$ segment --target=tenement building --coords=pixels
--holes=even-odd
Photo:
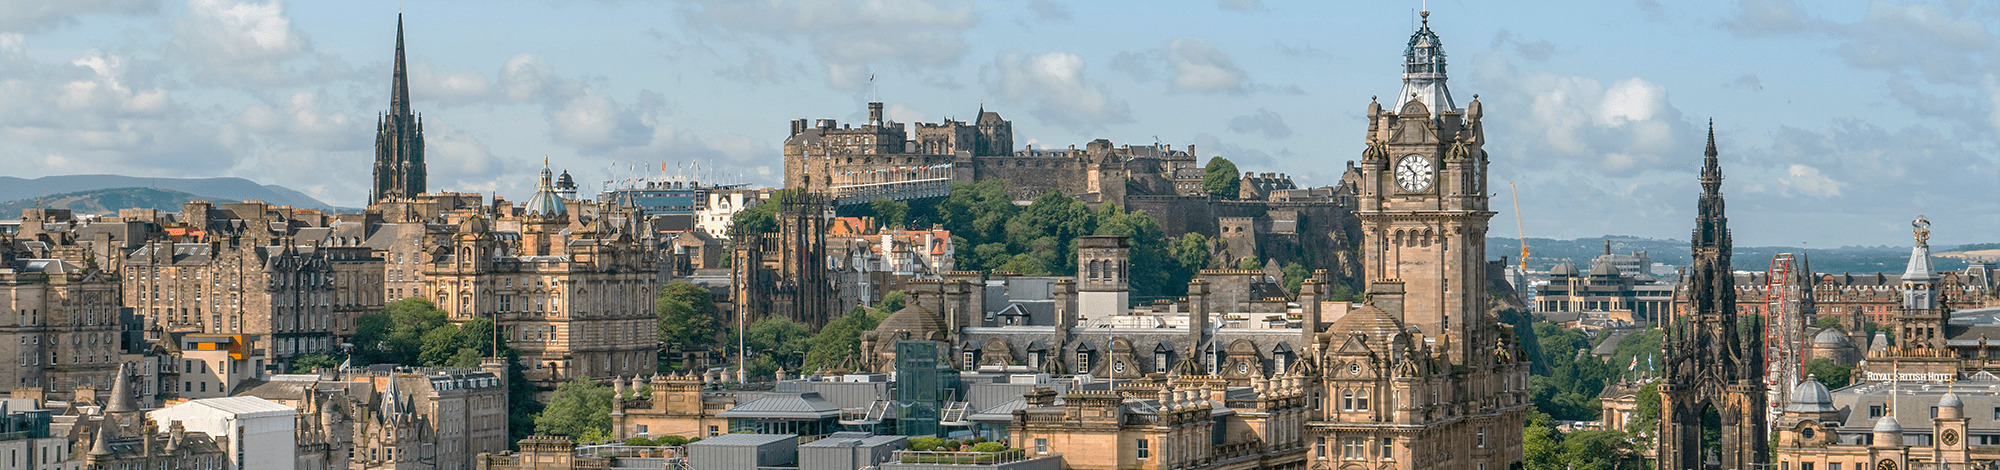
[[[51,257],[49,246],[75,245],[67,232],[44,233],[40,229],[38,209],[28,209],[22,239],[0,236],[0,305],[6,315],[0,315],[0,354],[15,364],[0,369],[0,383],[7,387],[48,390],[53,398],[67,399],[78,387],[103,387],[111,385],[120,360],[120,301],[115,273]]]

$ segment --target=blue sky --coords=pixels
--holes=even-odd
[[[0,3],[0,174],[25,177],[86,173],[164,176],[237,176],[298,189],[335,204],[358,205],[365,199],[376,115],[386,109],[396,13],[405,13],[414,100],[427,125],[432,188],[525,197],[544,154],[595,192],[599,181],[629,177],[631,165],[701,165],[734,181],[779,182],[779,147],[791,118],[859,119],[870,96],[879,96],[899,122],[969,119],[982,105],[1014,121],[1017,145],[1066,146],[1104,137],[1120,144],[1162,142],[1232,159],[1246,171],[1282,172],[1311,185],[1331,184],[1362,148],[1363,112],[1371,96],[1398,92],[1398,63],[1420,1],[1290,2],[1252,0],[1137,2],[850,0],[672,1],[646,2],[101,0]],[[2000,16],[2000,4],[1969,1],[1660,1],[1437,2],[1428,5],[1450,61],[1451,90],[1462,105],[1478,93],[1486,111],[1493,182],[1517,181],[1528,236],[1568,238],[1615,234],[1684,239],[1690,228],[1705,122],[1715,118],[1737,243],[1824,246],[1908,243],[1907,220],[1929,215],[1939,244],[2000,241],[1996,136],[2000,136],[2000,47],[1989,25]],[[1516,232],[1507,188],[1496,183],[1494,235]]]

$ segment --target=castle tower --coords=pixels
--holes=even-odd
[[[1720,468],[1752,468],[1765,463],[1764,453],[1767,439],[1761,329],[1755,316],[1748,319],[1750,324],[1738,329],[1731,262],[1732,242],[1724,211],[1724,200],[1719,191],[1722,177],[1711,123],[1703,170],[1700,179],[1704,191],[1699,199],[1695,230],[1691,239],[1693,263],[1682,282],[1686,287],[1688,311],[1678,312],[1667,323],[1662,356],[1665,360],[1663,383],[1659,385],[1661,413],[1659,440],[1659,469],[1695,469],[1703,466],[1702,440],[1704,416],[1711,413],[1718,415],[1721,439]]]
[[[390,110],[379,118],[373,184],[370,199],[371,204],[394,199],[407,199],[425,192],[427,171],[425,166],[421,120],[411,111],[404,47],[402,19],[399,13],[398,20]]]

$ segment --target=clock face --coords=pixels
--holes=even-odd
[[[1125,363],[1121,361],[1117,361],[1119,362],[1114,362],[1114,371],[1119,372],[1123,372],[1125,369]]]
[[[1884,459],[1877,464],[1877,470],[1896,470],[1898,465],[1892,460]]]
[[[1238,373],[1248,373],[1248,367],[1247,363],[1239,363],[1237,367]]]
[[[1958,433],[1954,430],[1944,430],[1940,438],[1942,443],[1947,446],[1956,446],[1958,439]]]
[[[1350,364],[1349,371],[1351,375],[1360,375],[1360,367],[1356,364]]]
[[[1433,178],[1433,167],[1429,159],[1419,155],[1409,155],[1402,158],[1394,167],[1395,179],[1398,186],[1404,190],[1413,192],[1428,189],[1431,185]]]

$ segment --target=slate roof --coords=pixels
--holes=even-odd
[[[810,420],[839,417],[841,409],[825,401],[815,391],[801,393],[775,393],[737,406],[716,415],[726,419],[777,419]]]

